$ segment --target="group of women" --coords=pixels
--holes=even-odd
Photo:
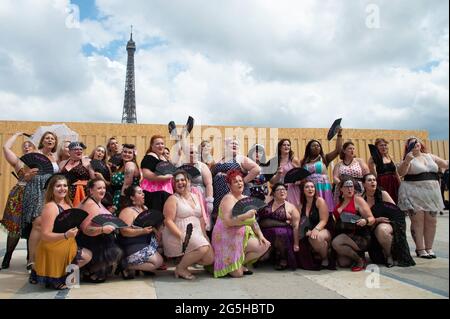
[[[140,273],[153,274],[156,269],[165,269],[167,261],[175,263],[175,277],[191,280],[195,278],[191,268],[201,265],[216,277],[240,277],[254,273],[249,267],[269,260],[277,270],[302,268],[313,270],[349,267],[356,272],[366,267],[366,251],[373,263],[384,264],[388,267],[414,265],[406,238],[405,212],[410,217],[412,234],[418,258],[437,258],[432,249],[436,228],[436,214],[444,208],[437,176],[439,169],[448,169],[448,162],[426,152],[423,143],[416,137],[407,138],[404,159],[396,166],[389,154],[387,141],[381,138],[374,141],[383,161],[369,159],[367,163],[356,155],[355,145],[350,141],[343,143],[342,129],[338,129],[335,149],[326,155],[319,141],[311,140],[307,145],[302,160],[295,157],[289,138],[279,140],[277,157],[267,162],[264,147],[259,144],[254,145],[247,156],[240,154],[238,140],[231,138],[225,140],[224,156],[214,163],[210,141],[203,141],[199,146],[183,143],[174,155],[176,167],[182,164],[195,166],[201,174],[193,177],[183,170],[161,175],[157,170],[158,163],[171,161],[171,155],[162,135],[154,135],[140,165],[136,162],[136,147],[130,143],[120,146],[116,138],[110,138],[106,146],[96,146],[89,157],[83,154],[86,147],[83,143],[63,141],[59,151],[57,136],[51,132],[44,133],[37,147],[27,140],[22,146],[22,153],[39,152],[51,161],[55,174],[42,174],[25,166],[11,149],[15,141],[22,133],[16,133],[3,146],[5,157],[14,169],[19,183],[11,190],[1,223],[8,229],[7,247],[1,268],[8,268],[12,254],[20,237],[26,238],[28,245],[27,267],[31,272],[30,283],[44,282],[49,288],[66,289],[66,267],[72,263],[81,268],[84,281],[103,282],[114,273],[129,279]],[[61,233],[55,232],[53,225],[58,214],[72,207],[83,209],[89,214],[79,227]],[[160,227],[133,227],[134,221],[139,214],[151,208],[164,213],[164,224]],[[232,214],[234,204],[249,195],[266,201],[266,206],[258,211],[253,209],[238,216]],[[115,214],[129,227],[100,226],[92,220],[99,214]],[[310,175],[294,183],[284,183],[285,174],[298,166],[306,169]],[[340,161],[333,167],[333,184],[328,177],[328,167],[339,155]]]

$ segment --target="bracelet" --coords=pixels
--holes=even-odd
[[[369,225],[369,219],[367,218],[365,218],[366,222],[366,225]]]
[[[314,229],[320,232],[322,230],[317,227],[314,228]]]
[[[101,226],[101,234],[103,234],[103,226]]]
[[[66,236],[66,232],[63,233],[65,234],[63,234],[65,239],[67,240],[69,238]]]

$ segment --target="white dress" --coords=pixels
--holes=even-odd
[[[440,183],[436,180],[425,180],[421,181],[402,181],[399,188],[398,199],[398,205],[401,210],[406,211],[417,211],[438,212],[444,209],[444,205],[440,189]],[[437,164],[434,161],[430,154],[422,154],[426,161],[425,165],[416,158],[411,161],[409,169],[407,173],[408,175],[412,175],[429,172],[437,173],[439,169]]]

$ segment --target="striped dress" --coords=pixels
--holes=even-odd
[[[307,177],[307,180],[313,182],[315,186],[317,195],[325,200],[327,204],[329,212],[332,212],[334,208],[334,203],[332,190],[332,186],[329,179],[326,165],[321,161],[317,161],[313,163],[306,164],[302,167],[312,173],[311,175]]]

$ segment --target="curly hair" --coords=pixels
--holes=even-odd
[[[243,178],[243,175],[241,171],[236,169],[234,170],[229,170],[226,176],[226,181],[230,186],[232,182],[237,176],[241,176],[239,177]]]

